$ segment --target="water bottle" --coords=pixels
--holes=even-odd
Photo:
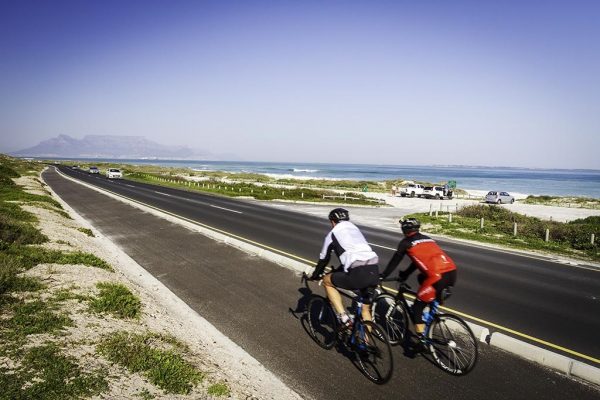
[[[424,310],[423,313],[423,320],[427,325],[430,321],[431,315],[429,310]]]

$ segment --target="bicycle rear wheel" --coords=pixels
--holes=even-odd
[[[386,334],[378,325],[370,321],[363,321],[353,330],[354,338],[353,351],[355,352],[358,365],[366,377],[370,380],[378,384],[384,384],[391,378],[393,370],[393,360],[391,346]]]
[[[330,303],[323,297],[319,296],[313,296],[309,301],[307,305],[307,320],[310,334],[314,341],[321,347],[327,349],[331,349],[335,344],[337,337],[337,318]]]
[[[397,303],[395,297],[388,294],[382,294],[374,299],[372,313],[376,323],[383,328],[387,335],[391,345],[397,345],[403,341],[408,328],[408,312],[402,303]]]
[[[464,375],[470,372],[475,366],[478,356],[478,347],[476,338],[466,323],[460,318],[456,316],[448,314],[438,314],[432,323],[427,333],[429,345],[429,349],[436,363],[445,371],[454,375]]]

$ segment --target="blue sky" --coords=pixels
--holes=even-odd
[[[216,1],[0,1],[0,151],[18,150],[63,133],[79,138],[87,134],[141,135],[164,144],[187,145],[217,153],[234,153],[247,160],[401,164],[451,164],[600,169],[600,3],[592,1],[521,1],[509,2],[453,1]]]

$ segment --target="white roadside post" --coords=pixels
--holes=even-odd
[[[513,236],[517,236],[518,226],[519,225],[515,222],[514,221],[513,230]]]
[[[549,242],[549,229],[547,228],[545,232],[545,242]]]
[[[483,230],[484,226],[484,219],[485,218],[481,217],[480,222],[480,229]]]
[[[595,239],[595,235],[593,232],[591,235],[591,244],[594,245]]]

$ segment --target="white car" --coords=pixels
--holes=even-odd
[[[99,174],[99,169],[95,166],[90,166],[88,170],[88,173],[91,174]]]
[[[515,200],[513,196],[506,192],[496,191],[490,191],[486,196],[485,200],[487,203],[504,204],[510,204],[514,203]]]
[[[113,168],[109,168],[106,173],[107,178],[110,179],[122,179],[123,177],[122,172],[118,169]]]
[[[453,197],[453,190],[445,186],[426,186],[423,190],[422,197],[429,199],[445,199],[443,198],[452,199]]]

